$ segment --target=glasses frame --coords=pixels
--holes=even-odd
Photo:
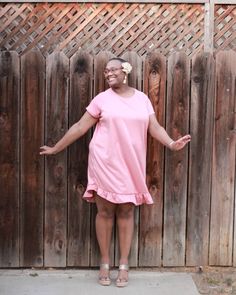
[[[117,67],[113,67],[109,69],[105,69],[104,71],[104,75],[106,76],[111,72],[113,75],[116,71],[124,69],[122,67],[116,68]]]

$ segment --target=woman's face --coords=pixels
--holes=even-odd
[[[118,60],[112,60],[108,62],[104,71],[104,75],[107,82],[111,88],[115,88],[120,87],[123,83],[125,77],[125,73],[122,70],[121,62]]]

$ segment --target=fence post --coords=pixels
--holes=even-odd
[[[204,51],[206,52],[213,53],[214,47],[214,0],[209,0],[209,2],[207,3],[205,3],[205,17],[204,34]]]

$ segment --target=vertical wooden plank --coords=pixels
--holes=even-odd
[[[108,88],[108,84],[105,81],[103,72],[106,65],[108,61],[112,56],[109,52],[101,52],[95,57],[94,62],[94,95],[96,95],[102,91],[103,91]],[[90,262],[91,266],[98,266],[100,263],[100,257],[99,246],[96,238],[95,221],[96,216],[97,212],[96,206],[95,204],[91,204],[91,258]],[[111,245],[110,262],[111,267],[114,263],[114,230],[113,233],[112,241]]]
[[[45,266],[62,267],[66,266],[67,229],[67,152],[66,150],[54,156],[46,157],[45,174],[45,237],[44,246]],[[46,140],[46,144],[50,146],[54,145],[65,133],[68,127],[68,90],[69,68],[69,60],[63,53],[55,52],[46,59],[46,88],[47,92],[46,99],[46,119],[45,124]]]
[[[1,190],[0,205],[0,267],[19,267],[19,129],[20,97],[20,73],[19,58],[16,52],[0,52],[0,135],[0,186]]]
[[[21,200],[21,219],[20,223],[21,227],[20,256],[20,266],[24,267],[31,266],[43,266],[43,215],[44,193],[44,160],[39,154],[39,147],[44,143],[44,114],[45,74],[45,61],[40,52],[32,51],[21,57],[21,106],[22,110],[21,115]]]
[[[202,52],[193,58],[192,63],[191,90],[191,111],[190,132],[192,139],[190,148],[189,179],[188,207],[187,226],[186,263],[188,266],[203,265],[208,265],[209,233],[210,206],[211,180],[212,152],[213,117],[214,89],[214,74],[215,64],[212,55],[208,54]]]
[[[210,255],[209,261],[210,265],[219,265],[228,266],[232,265],[233,235],[234,194],[235,170],[235,125],[236,89],[236,53],[232,51],[218,52],[216,58],[216,95],[215,114],[213,144],[213,159],[212,182],[211,218],[210,229]]]
[[[90,205],[86,202],[82,200],[82,196],[87,185],[88,148],[88,147],[91,136],[89,132],[85,135],[69,148],[68,179],[68,261],[67,266],[89,266],[90,262],[90,225],[91,221],[90,210]],[[83,114],[92,97],[93,67],[93,60],[91,56],[85,52],[80,51],[70,59],[70,89],[69,112],[69,126],[70,126],[77,122]]]
[[[121,57],[125,60],[129,62],[132,66],[133,68],[132,72],[128,75],[128,82],[129,86],[133,87],[141,91],[142,89],[142,61],[141,57],[135,52],[129,51],[128,52],[122,55]]]
[[[209,0],[208,2],[204,4],[205,11],[204,16],[204,51],[206,52],[213,53],[214,47],[214,5],[214,0]]]
[[[139,90],[141,90],[142,82],[142,61],[140,57],[134,52],[127,52],[120,57],[127,61],[133,66],[133,70],[128,76],[128,82],[129,86],[133,87]],[[139,230],[139,209],[138,205],[135,209],[134,218],[134,227],[133,240],[131,246],[129,258],[129,264],[132,268],[138,266],[138,252]],[[116,229],[115,246],[115,265],[119,265],[119,248],[118,229]]]
[[[185,262],[185,248],[186,216],[187,186],[188,164],[188,147],[178,152],[166,151],[165,166],[165,183],[164,206],[164,226],[163,249],[163,262],[164,266],[184,266]],[[189,101],[190,63],[185,54],[180,52],[172,54],[168,61],[167,109],[167,133],[174,139],[176,139],[183,135],[187,134],[189,130]]]
[[[164,188],[163,184],[164,158],[164,147],[150,136],[149,136],[148,141],[147,164],[147,184],[154,201],[154,205],[143,205],[140,209],[140,227],[139,250],[139,266],[161,266],[162,247],[163,203],[163,194]],[[166,82],[166,58],[155,51],[147,56],[145,60],[143,77],[144,81],[144,92],[149,96],[155,111],[158,122],[163,126],[165,125],[165,104]]]
[[[106,65],[110,58],[114,57],[110,52],[104,51],[98,54],[94,60],[94,96],[105,90],[109,88],[109,86],[104,78],[104,72],[103,74]]]

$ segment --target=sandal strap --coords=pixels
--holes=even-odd
[[[109,264],[107,263],[101,263],[100,265],[100,269],[109,270],[110,268]]]
[[[129,271],[129,265],[127,264],[122,264],[120,265],[119,266],[119,270],[124,270]]]

